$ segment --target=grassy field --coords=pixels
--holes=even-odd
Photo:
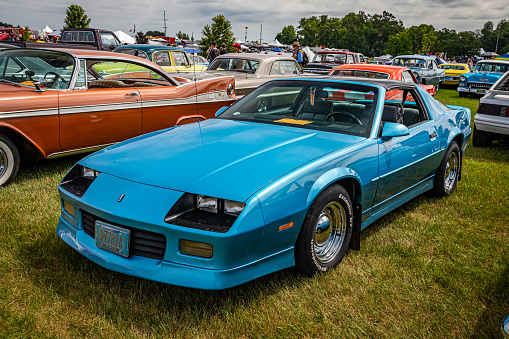
[[[186,289],[131,277],[106,270],[92,263],[73,250],[57,237],[55,230],[59,213],[58,182],[79,157],[42,161],[34,165],[24,165],[13,184],[0,190],[0,338],[50,337],[55,338],[134,338],[142,337],[237,338],[501,338],[501,321],[509,312],[509,144],[497,144],[491,148],[475,149],[469,145],[464,158],[463,176],[453,196],[443,199],[433,199],[426,196],[418,197],[375,223],[362,233],[361,251],[350,251],[338,268],[327,274],[308,278],[282,271],[229,290],[215,292]],[[466,106],[475,113],[478,102],[476,98],[459,98],[456,91],[442,88],[436,96],[445,103]]]

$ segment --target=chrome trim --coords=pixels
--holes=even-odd
[[[91,152],[96,151],[109,146],[116,144],[117,143],[109,143],[107,144],[100,145],[98,146],[94,146],[83,148],[65,151],[61,152],[53,153],[47,156],[47,159],[51,159],[65,156],[77,154],[87,152]]]
[[[22,111],[0,112],[0,119],[12,118],[27,117],[45,116],[54,115],[58,115],[58,108],[47,108],[49,109],[30,110]]]

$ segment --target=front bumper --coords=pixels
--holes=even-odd
[[[163,260],[152,259],[136,256],[131,256],[127,258],[105,251],[96,247],[94,239],[86,234],[83,230],[77,230],[60,217],[56,232],[63,241],[90,260],[107,269],[133,276],[169,284],[192,288],[212,290],[224,289],[239,285],[267,274],[290,267],[294,265],[294,250],[291,248],[242,266],[228,269],[211,269],[179,264]]]
[[[483,95],[490,89],[478,88],[474,88],[467,86],[458,86],[457,91],[460,92],[472,93],[482,95]]]

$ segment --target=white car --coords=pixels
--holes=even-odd
[[[509,70],[499,79],[481,99],[474,119],[473,147],[479,147],[491,145],[493,140],[502,139],[509,139]]]

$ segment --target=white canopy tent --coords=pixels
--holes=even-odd
[[[303,52],[307,54],[309,62],[311,62],[314,58],[315,54],[312,51],[308,46],[302,48]]]
[[[135,44],[135,38],[119,30],[120,31],[115,31],[114,33],[120,40],[123,44]]]
[[[276,38],[272,43],[268,44],[268,46],[273,47],[283,47],[286,45],[281,44]]]
[[[54,31],[47,26],[49,25],[46,25],[41,31],[47,34],[51,33]]]

